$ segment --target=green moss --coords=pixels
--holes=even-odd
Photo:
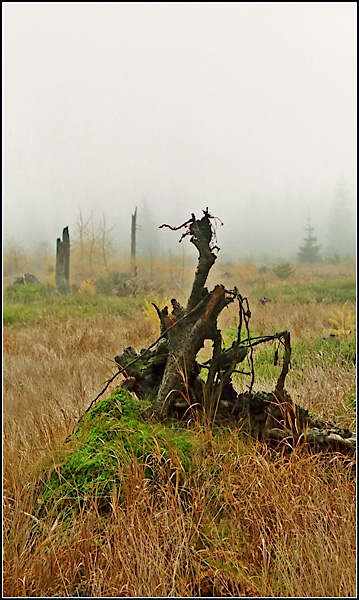
[[[135,458],[143,468],[144,477],[155,482],[160,473],[165,473],[170,477],[175,469],[185,473],[191,468],[193,452],[199,447],[195,434],[183,428],[145,422],[146,407],[129,392],[119,388],[110,397],[99,402],[88,412],[78,424],[72,436],[67,449],[63,451],[59,464],[51,469],[44,478],[38,494],[39,516],[51,510],[65,517],[69,511],[78,510],[94,500],[105,509],[108,505],[114,486],[118,489],[121,499],[121,472]]]

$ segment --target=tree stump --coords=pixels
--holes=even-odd
[[[205,286],[209,272],[217,257],[216,253],[219,249],[214,243],[215,238],[214,219],[206,208],[201,219],[196,219],[195,215],[178,227],[161,225],[175,231],[184,229],[180,242],[188,235],[199,254],[197,268],[187,305],[183,307],[174,297],[171,301],[171,312],[168,305],[161,310],[154,304],[160,321],[161,335],[150,347],[138,353],[130,346],[114,359],[127,378],[124,383],[140,397],[152,398],[153,412],[158,420],[176,419],[187,420],[195,412],[212,421],[237,423],[251,435],[271,443],[284,443],[288,448],[302,442],[320,450],[337,450],[354,453],[356,445],[355,435],[348,430],[339,428],[333,424],[312,419],[306,410],[294,403],[285,389],[285,380],[290,366],[291,354],[290,332],[284,331],[252,339],[249,330],[249,321],[251,314],[247,299],[242,297],[236,287],[229,291],[222,285],[216,285],[211,292]],[[255,345],[277,340],[278,345],[275,355],[275,364],[279,364],[279,349],[282,348],[281,369],[274,391],[270,393],[252,391],[254,379],[253,350]],[[230,348],[224,349],[221,332],[217,324],[218,316],[224,308],[234,302],[238,302],[238,319],[237,336]],[[234,373],[240,372],[251,377],[247,392],[238,394],[234,389],[231,379]],[[212,356],[204,365],[199,363],[197,357],[199,351],[204,345],[205,340],[212,340]],[[239,371],[238,367],[245,361],[248,371]]]
[[[56,265],[55,279],[57,291],[64,295],[68,295],[71,293],[69,280],[70,266],[70,243],[68,227],[64,227],[62,235],[62,240],[57,237]]]

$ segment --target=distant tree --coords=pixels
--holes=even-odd
[[[69,231],[68,227],[64,227],[62,234],[62,239],[57,237],[56,250],[56,271],[55,275],[56,285],[58,292],[64,295],[68,295],[71,293],[69,276],[70,272],[70,244]]]
[[[137,227],[138,229],[137,222],[137,206],[134,213],[131,218],[131,273],[133,277],[136,277],[137,273],[136,258],[136,241]]]
[[[102,219],[95,227],[93,212],[87,220],[84,219],[80,207],[76,222],[76,228],[77,238],[74,242],[75,258],[75,262],[78,266],[77,271],[81,279],[92,277],[98,274],[105,267],[106,273],[110,273],[110,263],[116,252],[115,245],[112,238],[111,233],[115,226],[107,227],[105,214],[103,214]]]
[[[79,238],[78,244],[80,255],[80,270],[82,276],[84,267],[85,245],[89,234],[89,227],[91,222],[92,224],[92,220],[93,212],[90,217],[86,222],[83,218],[81,209],[80,208],[78,213],[76,222],[78,238]]]
[[[320,250],[320,245],[316,244],[317,238],[313,233],[315,229],[311,226],[310,217],[308,217],[308,224],[305,229],[306,233],[306,237],[304,237],[304,244],[299,247],[299,251],[297,254],[298,263],[303,264],[308,264],[317,263],[321,261]]]
[[[355,232],[355,221],[352,208],[350,205],[350,195],[345,181],[342,177],[337,183],[335,193],[335,197],[330,216],[328,228],[328,235],[327,254],[328,258],[339,260],[347,258],[351,258],[355,256],[356,247]]]
[[[110,236],[111,231],[114,229],[115,225],[109,228],[108,229],[106,225],[105,214],[103,214],[103,219],[99,226],[97,231],[97,235],[98,243],[100,247],[102,259],[107,272],[109,272],[108,262],[111,255],[113,251],[113,244],[112,240]]]
[[[283,262],[285,263],[280,263],[275,266],[272,270],[276,276],[282,279],[285,279],[289,277],[295,272],[295,268],[289,263],[287,262]]]

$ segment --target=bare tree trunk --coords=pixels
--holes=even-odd
[[[89,232],[90,240],[89,262],[89,266],[92,268],[93,256],[96,244],[96,236],[93,221],[91,215],[91,232]]]
[[[88,241],[90,238],[89,224],[92,223],[93,214],[92,212],[89,219],[85,223],[83,219],[81,210],[79,208],[79,213],[77,219],[77,228],[79,240],[80,256],[80,267],[81,269],[80,274],[82,278],[84,275],[85,251],[85,239]],[[90,262],[91,265],[91,259]]]
[[[193,397],[193,388],[191,384],[198,374],[196,370],[196,357],[199,350],[203,347],[205,339],[218,340],[217,318],[222,309],[235,299],[233,295],[228,297],[223,286],[218,285],[210,292],[204,287],[208,274],[216,259],[214,252],[215,248],[211,246],[213,232],[208,211],[204,211],[203,219],[196,220],[195,216],[181,226],[173,229],[187,227],[187,231],[181,236],[191,235],[191,241],[199,252],[198,264],[191,293],[186,308],[181,307],[178,302],[172,300],[173,309],[171,314],[163,316],[167,327],[176,324],[174,328],[168,329],[168,356],[166,366],[157,396],[157,413],[160,418],[172,415],[174,403],[184,401],[189,405],[196,402],[197,398]],[[161,227],[170,227],[165,224]]]
[[[63,231],[63,237],[64,259],[64,267],[65,277],[69,291],[70,289],[70,247],[69,230],[67,226]]]
[[[68,295],[71,293],[70,288],[69,278],[70,274],[70,244],[68,227],[64,227],[62,235],[62,241],[59,237],[57,240],[56,267],[56,287],[59,292],[64,295]]]
[[[137,273],[136,258],[136,242],[137,220],[137,208],[136,206],[134,214],[132,215],[131,226],[131,273],[133,277],[136,277]]]

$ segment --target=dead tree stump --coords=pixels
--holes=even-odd
[[[70,270],[70,243],[68,227],[64,227],[62,235],[62,240],[57,237],[56,265],[55,279],[57,291],[64,295],[68,295],[71,293],[69,280]]]
[[[136,277],[137,275],[136,256],[136,243],[137,221],[137,206],[134,213],[131,218],[131,273],[132,277]]]
[[[161,225],[175,231],[184,230],[180,242],[187,236],[198,251],[198,264],[187,305],[183,307],[175,298],[171,300],[172,310],[167,306],[160,310],[154,303],[161,325],[161,335],[150,347],[138,353],[130,347],[114,358],[127,378],[124,384],[141,397],[152,398],[154,415],[160,420],[171,419],[187,419],[192,416],[194,411],[213,421],[237,423],[250,434],[260,439],[275,443],[285,443],[289,448],[302,441],[321,450],[337,450],[355,452],[356,436],[348,430],[339,428],[333,424],[312,419],[306,410],[294,403],[285,389],[285,380],[290,366],[291,354],[290,332],[285,331],[252,339],[249,330],[249,321],[251,314],[247,299],[242,297],[236,287],[229,291],[222,285],[216,285],[211,292],[205,286],[209,272],[216,259],[219,248],[215,245],[215,219],[206,208],[201,219],[197,219],[193,213],[189,220],[177,227]],[[254,346],[274,340],[278,344],[273,362],[282,366],[274,391],[270,393],[252,391],[254,380],[253,350]],[[237,335],[230,348],[224,348],[221,332],[217,324],[218,316],[224,308],[234,302],[238,302],[238,320]],[[231,377],[238,372],[251,377],[247,392],[237,393],[233,387]],[[204,345],[205,340],[212,340],[212,356],[206,363],[200,364],[197,359],[198,352]],[[244,363],[247,371],[240,370]],[[283,355],[279,361],[280,347]]]

